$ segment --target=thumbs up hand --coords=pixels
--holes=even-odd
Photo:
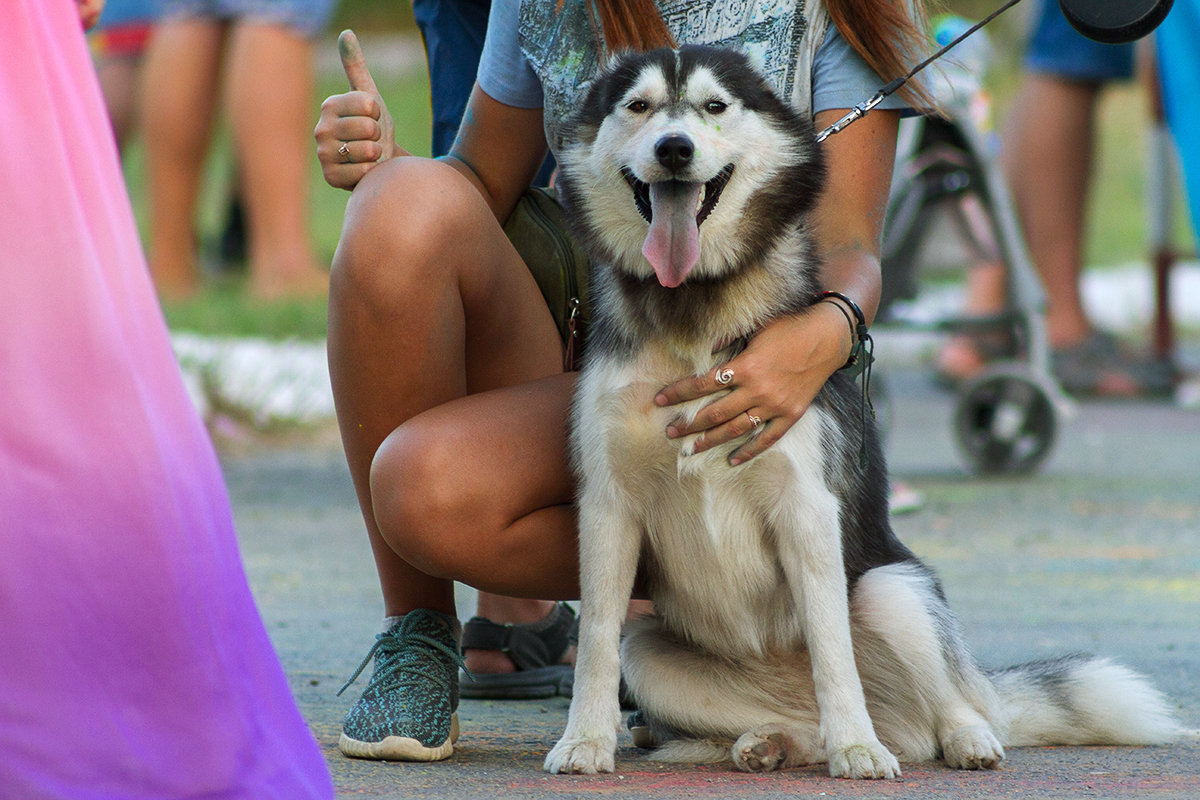
[[[366,173],[378,163],[406,152],[395,145],[393,121],[369,71],[360,45],[354,32],[347,30],[340,35],[338,41],[339,52],[350,87],[350,92],[331,96],[323,102],[319,121],[314,131],[318,156],[326,182],[337,188],[353,189]]]

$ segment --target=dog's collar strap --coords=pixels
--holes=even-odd
[[[874,360],[873,351],[873,340],[869,332],[864,313],[856,303],[843,293],[834,291],[824,291],[817,294],[815,302],[832,302],[842,313],[850,327],[852,340],[852,346],[847,362],[839,369],[847,372],[851,380],[862,375],[860,412],[861,416],[860,449],[859,458],[860,468],[865,468],[868,460],[865,435],[866,417],[868,410],[874,418],[874,412],[869,393],[870,388],[871,368]],[[847,311],[847,307],[854,315],[853,321]]]

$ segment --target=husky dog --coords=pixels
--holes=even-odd
[[[995,768],[1004,758],[1004,745],[1165,742],[1177,731],[1166,701],[1145,679],[1107,660],[1079,656],[986,673],[975,665],[934,573],[895,537],[889,525],[886,472],[874,428],[860,416],[861,396],[849,377],[835,374],[802,417],[771,449],[736,467],[726,459],[759,428],[724,446],[694,454],[694,437],[670,441],[663,432],[679,411],[655,406],[657,390],[681,377],[718,370],[767,321],[808,307],[821,286],[807,218],[821,190],[824,168],[811,124],[784,105],[746,58],[729,50],[692,46],[618,58],[598,77],[566,131],[559,184],[576,234],[594,259],[594,318],[572,417],[572,453],[580,479],[579,512],[582,609],[575,689],[565,733],[544,761],[548,772],[612,772],[619,724],[618,685],[621,668],[655,738],[672,758],[729,759],[740,769],[756,771],[825,762],[834,777],[886,778],[900,775],[899,763],[941,758],[953,768]],[[639,565],[656,614],[621,629]],[[712,397],[692,402],[683,414],[694,416]]]

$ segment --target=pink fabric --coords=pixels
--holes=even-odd
[[[316,798],[334,795],[322,756],[295,704],[250,594],[238,552],[226,490],[208,437],[185,393],[140,248],[111,133],[73,0],[5,0],[0,6],[0,423],[0,798]]]

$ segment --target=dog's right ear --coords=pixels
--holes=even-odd
[[[640,54],[630,51],[622,51],[611,55],[588,87],[575,118],[578,122],[598,126],[624,96],[635,79],[640,61]]]

